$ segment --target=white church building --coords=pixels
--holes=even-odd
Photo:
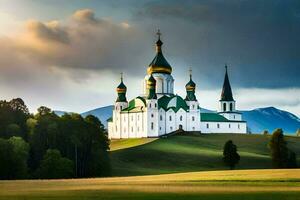
[[[126,96],[127,88],[123,81],[123,77],[121,77],[121,82],[116,90],[118,95],[113,111],[113,115],[108,121],[108,130],[109,138],[114,139],[129,138],[157,137],[171,133],[179,129],[189,132],[214,133],[247,133],[247,122],[242,120],[242,114],[236,110],[236,102],[233,98],[226,65],[225,77],[219,105],[218,113],[202,113],[197,99],[195,93],[196,85],[193,81],[191,72],[189,82],[185,85],[186,91],[186,97],[184,98],[174,94],[174,79],[172,76],[172,68],[163,55],[162,50],[163,43],[160,39],[160,33],[158,33],[158,40],[156,43],[156,54],[149,66],[147,70],[147,74],[143,80],[143,95],[137,97],[128,102]]]

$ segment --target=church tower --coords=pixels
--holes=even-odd
[[[228,75],[227,66],[226,64],[225,67],[225,76],[222,90],[221,95],[221,97],[219,101],[220,105],[219,106],[219,114],[223,115],[225,117],[230,120],[241,120],[241,113],[239,113],[236,109],[236,103],[234,99],[233,98],[232,91]]]
[[[147,68],[147,74],[144,80],[144,93],[146,97],[147,95],[147,82],[151,75],[156,81],[156,92],[159,98],[160,97],[164,95],[171,95],[175,92],[173,92],[174,88],[174,80],[171,74],[172,72],[172,68],[171,66],[165,58],[162,52],[162,47],[163,43],[160,38],[161,34],[159,30],[158,29],[157,36],[158,34],[158,39],[156,43],[156,54],[154,58]]]
[[[196,85],[192,79],[192,71],[190,68],[189,73],[190,78],[189,82],[185,85],[187,95],[186,96],[185,100],[189,108],[189,112],[187,114],[187,130],[190,131],[200,130],[200,120],[201,122],[200,113],[200,109],[199,104],[195,95]]]
[[[116,89],[118,97],[117,98],[115,105],[115,110],[120,111],[126,108],[127,108],[128,104],[126,97],[127,88],[125,84],[123,82],[123,75],[121,72],[121,81],[117,88]]]

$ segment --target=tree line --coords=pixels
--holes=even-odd
[[[31,114],[22,99],[17,98],[10,101],[0,100],[0,179],[50,178],[65,178],[110,176],[111,169],[108,151],[109,149],[109,140],[104,126],[97,117],[90,115],[84,118],[80,115],[75,113],[65,114],[61,116],[56,115],[51,109],[43,106],[39,108],[37,114]]]
[[[268,144],[268,146],[270,150],[270,154],[272,161],[273,168],[297,168],[298,166],[297,162],[296,153],[292,151],[292,150],[288,148],[288,145],[284,137],[283,130],[281,129],[276,129],[272,134],[272,135]],[[240,161],[240,155],[238,154],[237,147],[233,142],[232,140],[228,140],[225,144],[223,150],[223,160],[226,166],[227,165],[230,169],[234,169],[236,164]],[[264,132],[263,135],[268,135],[268,134]]]

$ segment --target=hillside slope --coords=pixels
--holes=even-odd
[[[226,134],[209,134],[211,135],[183,136],[173,136],[155,140],[149,138],[147,144],[144,138],[140,144],[134,139],[135,146],[128,147],[128,143],[130,143],[131,139],[126,140],[122,140],[124,144],[124,148],[123,150],[119,140],[112,141],[111,146],[112,150],[116,144],[119,150],[111,151],[111,159],[114,176],[122,176],[159,174],[181,172],[188,172],[206,170],[215,170],[228,169],[222,162],[222,152],[224,143],[230,139],[237,145],[241,158],[240,162],[237,166],[237,169],[252,169],[271,168],[271,160],[269,154],[269,150],[267,146],[270,136],[256,135]],[[300,138],[294,137],[286,137],[290,149],[300,156]]]

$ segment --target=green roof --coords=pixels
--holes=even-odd
[[[146,106],[146,102],[144,98],[139,96],[129,102],[128,107],[122,110],[123,113],[123,111],[126,112],[140,112],[141,110],[141,108],[140,107],[135,105],[135,103],[136,99],[140,99],[143,103],[145,107]]]
[[[216,113],[201,113],[201,121],[214,122],[227,122],[230,121],[223,116]]]
[[[166,111],[170,109],[171,109],[175,112],[176,112],[181,108],[186,111],[188,110],[188,105],[187,105],[185,100],[179,96],[178,95],[169,97],[169,96],[164,95],[164,96],[158,99],[158,107],[159,109],[162,108]]]

